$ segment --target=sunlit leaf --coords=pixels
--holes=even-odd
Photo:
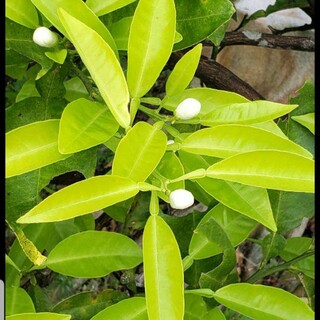
[[[114,11],[127,5],[135,1],[136,0],[115,0],[107,1],[107,2],[103,0],[86,0],[86,4],[97,16],[101,16],[113,11]]]
[[[6,0],[5,5],[5,11],[6,17],[7,17],[16,22],[23,25],[24,26],[32,29],[36,29],[38,26],[38,14],[36,9],[33,5],[30,0]]]
[[[173,0],[165,0],[161,1],[155,0],[140,0],[134,14],[133,20],[131,26],[128,45],[128,63],[127,76],[130,95],[135,98],[139,98],[145,95],[151,89],[170,56],[174,42],[176,26],[176,19],[175,4]]]
[[[17,287],[14,288],[6,286],[6,314],[7,316],[15,314],[17,314],[25,312],[35,312],[34,304],[33,303],[31,298],[28,294],[23,288]]]
[[[138,193],[139,189],[139,185],[127,178],[116,176],[104,175],[106,176],[97,176],[75,183],[56,192],[45,199],[23,216],[18,219],[18,223],[34,223],[60,221],[69,219],[78,216],[93,212],[129,198]]]
[[[310,130],[310,132],[314,134],[315,132],[315,113],[308,113],[308,114],[296,116],[292,116],[291,119],[292,119],[304,126],[308,129]]]
[[[120,125],[125,128],[129,126],[130,122],[130,115],[128,110],[129,94],[125,78],[120,64],[110,46],[103,40],[99,34],[85,24],[75,18],[62,9],[59,9],[59,16],[72,41],[100,91],[103,98],[114,116]]]
[[[71,319],[71,315],[53,313],[45,312],[41,312],[39,313],[24,313],[13,315],[6,317],[6,320],[69,320]]]
[[[113,232],[91,231],[85,231],[71,236],[60,242],[49,254],[45,265],[56,272],[74,277],[91,278],[103,277],[114,271],[125,269],[130,269],[136,266],[142,262],[142,255],[141,248],[131,239],[121,234]]]

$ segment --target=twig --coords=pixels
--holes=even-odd
[[[260,100],[265,98],[261,95],[247,83],[238,77],[228,69],[223,66],[215,61],[211,59],[201,56],[200,62],[196,71],[196,76],[202,80],[206,85],[208,87],[234,92],[239,94],[245,97],[250,100]],[[179,59],[183,56],[183,51],[175,52],[171,55],[168,64],[168,68],[173,68]]]
[[[248,31],[243,31],[241,32],[230,32],[226,33],[224,39],[219,46],[222,48],[227,46],[238,45],[246,45],[264,47],[276,49],[282,49],[302,51],[311,52],[315,51],[315,40],[309,37],[293,36],[285,36],[274,34],[261,33]],[[205,40],[204,43],[207,46],[215,46],[209,40]]]

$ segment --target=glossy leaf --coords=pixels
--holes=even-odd
[[[52,0],[49,2],[45,0],[31,0],[32,2],[43,15],[65,36],[71,40],[72,40],[69,36],[69,34],[65,27],[65,26],[59,18],[58,9],[61,8],[71,14],[75,17],[80,21],[85,24],[90,28],[96,31],[112,49],[117,57],[118,55],[117,48],[113,39],[109,31],[103,23],[99,19],[86,5],[82,0],[70,0],[66,1],[62,0]]]
[[[145,95],[151,88],[154,84],[168,60],[171,53],[174,41],[176,26],[176,19],[175,4],[173,0],[165,0],[161,1],[153,0],[140,0],[134,14],[131,26],[128,44],[128,63],[127,76],[130,95],[135,98],[139,98]]]
[[[107,2],[103,0],[86,0],[86,4],[97,16],[101,16],[116,10],[125,6],[135,1],[136,0],[115,0],[107,1]]]
[[[244,103],[250,101],[242,96],[236,93],[216,89],[208,88],[193,88],[191,89],[187,89],[182,92],[171,97],[167,95],[162,101],[161,106],[166,109],[170,111],[174,111],[179,104],[184,100],[188,98],[193,98],[198,100],[201,104],[201,109],[199,115],[201,116],[206,114],[215,109],[232,104],[239,103]]]
[[[86,99],[81,98],[68,104],[62,114],[60,122],[58,146],[60,153],[72,153],[86,149],[104,142],[113,136],[117,131],[119,127],[118,124],[106,106],[100,103],[91,101]]]
[[[55,51],[51,51],[45,52],[45,55],[49,58],[55,62],[59,64],[63,64],[67,56],[67,50],[65,49],[60,49],[62,50]]]
[[[260,128],[270,132],[278,135],[283,138],[288,139],[288,138],[285,134],[273,120],[269,120],[271,121],[262,122],[254,124],[250,124],[250,126]]]
[[[165,134],[155,126],[152,126],[145,122],[140,121],[133,126],[128,132],[126,136],[121,140],[116,150],[113,162],[112,174],[130,178],[135,181],[140,182],[144,181],[152,172],[156,168],[165,152],[167,144],[167,139]]]
[[[148,320],[145,298],[141,297],[135,297],[126,299],[119,302],[108,307],[91,318],[91,320],[106,320],[104,319],[113,320]]]
[[[202,297],[195,295],[190,294],[186,294],[185,297],[185,311],[184,320],[201,320],[206,319],[205,316],[207,312],[207,307]]]
[[[201,54],[202,50],[202,44],[199,44],[185,54],[176,64],[174,68],[168,78],[166,84],[166,94],[170,96],[181,93],[185,89],[186,89],[189,84],[192,80],[197,69]]]
[[[238,245],[247,238],[256,226],[257,224],[256,222],[221,204],[219,204],[212,209],[202,218],[192,236],[189,247],[189,253],[193,259],[203,259],[212,256],[216,255],[222,252],[222,249],[220,245],[214,242],[206,242],[203,238],[196,230],[200,228],[201,225],[209,221],[209,219],[214,219],[223,229],[234,247]]]
[[[35,312],[34,304],[33,303],[31,298],[28,294],[24,289],[19,287],[13,288],[6,286],[6,315],[8,316],[10,315],[17,314],[25,312]]]
[[[284,248],[280,253],[280,257],[286,261],[291,260],[301,255],[307,251],[312,245],[312,239],[305,237],[294,237],[288,239]],[[303,273],[309,277],[313,279],[315,278],[315,255],[309,256],[304,259],[299,261],[296,263],[292,264],[290,268],[294,270],[297,270]]]
[[[39,23],[38,20],[38,14],[36,9],[33,5],[30,0],[7,0],[5,3],[5,13],[6,17],[28,28],[35,29],[37,28]]]
[[[6,320],[70,320],[71,318],[71,316],[66,314],[61,314],[45,312],[40,312],[38,313],[24,313],[13,315],[6,317]]]
[[[256,220],[272,230],[276,232],[276,226],[273,215],[267,192],[265,189],[246,185],[234,182],[217,179],[207,178],[195,180],[200,187],[217,200],[226,206],[245,215],[250,218]],[[190,171],[200,168],[207,168],[216,161],[212,161],[208,162],[203,156],[188,154],[184,152],[179,152],[180,158],[185,167]]]
[[[223,160],[211,166],[207,170],[207,176],[209,177],[228,180],[253,186],[279,190],[312,193],[314,192],[314,161],[299,155],[287,152],[270,150],[266,151],[254,151],[238,154]]]
[[[90,319],[93,317],[99,312],[104,309],[112,305],[117,302],[127,298],[126,294],[122,292],[110,289],[106,289],[98,293],[93,291],[81,292],[73,295],[61,301],[57,304],[51,309],[52,312],[61,313],[66,313],[71,315],[73,319],[82,320]]]
[[[48,120],[37,122],[24,126],[20,127],[11,131],[6,134],[6,178],[11,177],[25,173],[48,165],[66,158],[70,155],[63,155],[58,152],[58,138],[59,120]]]
[[[297,144],[285,138],[279,136],[268,131],[250,126],[240,125],[234,125],[219,125],[212,128],[201,129],[195,132],[182,141],[181,148],[183,150],[192,153],[224,158],[243,152],[258,150],[265,150],[269,149],[286,151],[299,154],[303,156],[311,158],[313,157],[311,153]]]
[[[125,128],[129,126],[130,122],[130,115],[128,110],[129,94],[125,78],[120,64],[110,46],[92,29],[66,12],[60,9],[59,14],[61,21],[68,33],[82,60],[88,69],[100,92],[108,107],[120,125]]]
[[[93,212],[129,198],[137,194],[139,190],[139,185],[127,178],[116,176],[104,175],[106,176],[97,176],[75,183],[60,190],[51,195],[37,205],[24,215],[18,219],[18,223],[34,223],[60,221],[69,219],[78,216]]]
[[[182,320],[184,312],[184,293],[183,270],[179,249],[173,233],[168,226],[160,216],[150,216],[145,227],[143,237],[143,253],[144,273],[146,296],[146,300],[149,319],[178,319]]]
[[[220,124],[228,123],[249,124],[263,122],[272,120],[282,116],[290,112],[295,109],[299,105],[294,105],[277,103],[269,101],[260,100],[241,103],[236,103],[226,106],[222,107],[211,112],[201,117],[200,121],[202,125],[209,126]]]
[[[308,114],[296,116],[292,116],[291,119],[292,119],[299,123],[308,129],[311,133],[315,134],[315,113],[308,113]]]
[[[103,277],[114,271],[125,269],[130,269],[136,266],[142,262],[142,256],[140,247],[131,239],[121,234],[113,232],[91,231],[85,231],[68,237],[57,245],[49,254],[46,262],[46,266],[56,272],[69,276],[85,278],[92,278]]]
[[[273,320],[277,319],[282,320],[310,320],[314,319],[314,313],[307,304],[298,297],[282,289],[263,285],[258,285],[243,283],[229,285],[220,289],[214,293],[214,298],[219,302],[228,308],[229,308],[256,320]]]
[[[227,0],[212,0],[192,1],[176,0],[177,14],[177,31],[181,33],[184,39],[174,47],[175,50],[179,50],[188,47],[205,39],[217,29],[225,23],[230,20],[231,17],[235,10],[231,2]]]

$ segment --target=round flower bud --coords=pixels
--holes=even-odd
[[[197,100],[193,98],[187,98],[180,103],[176,109],[175,112],[176,117],[180,119],[185,120],[191,119],[198,115],[201,109],[201,103]]]
[[[40,46],[45,47],[54,47],[58,42],[58,38],[57,34],[53,32],[49,29],[45,27],[39,27],[34,31],[33,36],[33,41]]]
[[[190,191],[183,189],[178,189],[171,192],[169,197],[170,199],[170,204],[172,208],[177,209],[185,209],[189,207],[194,203],[194,199],[193,195]]]
[[[174,144],[175,142],[175,141],[171,139],[167,141],[167,145]]]

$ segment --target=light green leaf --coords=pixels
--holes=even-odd
[[[88,92],[82,81],[77,77],[73,77],[63,83],[66,91],[64,98],[70,102],[81,98],[88,98],[89,96]]]
[[[200,228],[201,225],[209,221],[209,219],[214,219],[223,229],[234,247],[238,245],[247,238],[256,226],[257,224],[255,221],[250,219],[231,209],[226,207],[220,203],[212,209],[202,218],[197,227],[196,230]],[[213,242],[208,242],[204,241],[203,237],[195,230],[190,241],[189,249],[189,253],[193,259],[202,259],[222,253],[222,249],[217,243]]]
[[[40,95],[36,88],[34,79],[28,79],[23,85],[16,97],[16,103],[18,103],[18,102],[31,97],[40,97]]]
[[[253,186],[279,190],[312,193],[314,192],[314,160],[292,153],[281,151],[266,150],[264,151],[254,151],[238,154],[223,160],[211,166],[207,169],[207,177],[229,180]]]
[[[100,91],[103,98],[114,116],[120,125],[125,128],[129,126],[130,122],[130,115],[128,110],[129,94],[125,78],[120,64],[110,46],[100,37],[100,35],[86,25],[67,13],[65,10],[59,9],[59,15],[61,20],[78,52]]]
[[[117,131],[119,127],[118,124],[106,106],[100,103],[91,101],[83,98],[81,98],[68,104],[63,111],[60,122],[58,146],[60,152],[64,154],[67,153],[72,153],[86,149],[104,142],[113,136]]]
[[[104,319],[113,320],[148,320],[145,298],[141,297],[134,297],[127,299],[123,300],[113,305],[98,313],[98,314],[91,318],[91,320],[106,320]]]
[[[25,313],[13,315],[6,317],[6,320],[70,320],[71,318],[71,316],[66,314],[61,314],[45,312],[41,312],[39,313]]]
[[[184,100],[188,98],[193,98],[198,100],[201,104],[201,109],[199,115],[204,115],[214,110],[223,106],[227,106],[231,104],[249,102],[249,100],[244,97],[240,95],[235,93],[222,90],[215,89],[209,88],[193,88],[191,89],[186,89],[181,93],[171,97],[167,95],[162,101],[161,106],[166,109],[170,111],[174,111],[179,104]]]
[[[225,0],[209,0],[193,1],[175,0],[177,11],[177,31],[182,34],[183,40],[174,47],[174,50],[180,50],[202,41],[230,19],[235,10],[235,9],[231,1]]]
[[[126,17],[112,24],[110,28],[110,31],[114,39],[117,46],[118,50],[123,50],[127,51],[128,49],[128,42],[130,30],[130,28],[132,21],[133,17]]]
[[[312,113],[305,114],[303,115],[295,116],[291,116],[291,120],[292,119],[304,126],[308,129],[314,134],[315,134],[315,114],[314,112]]]
[[[15,288],[6,286],[6,300],[5,298],[6,304],[6,314],[7,316],[15,314],[17,314],[25,312],[35,312],[34,304],[33,303],[31,298],[25,290],[19,287],[15,287]]]
[[[128,45],[128,66],[127,75],[129,90],[132,97],[139,98],[145,95],[152,87],[169,58],[173,48],[176,26],[176,18],[175,5],[173,0],[165,0],[161,1],[155,0],[140,0],[134,14],[131,26]]]
[[[182,320],[184,312],[184,292],[183,269],[179,248],[172,231],[160,216],[150,216],[145,227],[143,237],[143,258],[146,296],[146,300],[149,319],[157,320],[164,319],[176,319]]]
[[[86,4],[97,16],[101,16],[116,10],[125,6],[135,1],[136,0],[110,0],[106,2],[107,1],[101,0],[86,0]]]
[[[85,278],[94,278],[103,277],[114,271],[125,269],[130,269],[136,266],[142,262],[141,248],[130,238],[119,233],[102,231],[85,231],[68,237],[57,245],[49,254],[46,262],[46,266],[56,272],[69,276]]]
[[[290,112],[299,106],[295,105],[277,103],[269,101],[259,100],[242,103],[236,103],[216,109],[208,113],[200,118],[200,124],[207,126],[211,126],[219,124],[230,123],[249,124],[263,122],[272,120],[282,116]]]
[[[112,174],[130,178],[135,181],[140,182],[144,181],[152,172],[156,168],[165,152],[167,139],[165,134],[155,126],[152,126],[146,122],[140,121],[133,126],[128,132],[126,136],[121,140],[116,150],[113,162]]]
[[[259,285],[244,283],[238,283],[229,285],[220,289],[214,293],[214,298],[223,305],[229,308],[256,320],[314,320],[314,313],[306,303],[296,296],[282,289],[263,285]]]
[[[224,158],[240,153],[249,151],[270,149],[277,150],[281,150],[299,154],[312,159],[313,156],[310,152],[299,145],[285,138],[279,136],[263,129],[257,128],[251,126],[231,124],[229,125],[219,125],[212,128],[201,129],[188,136],[181,144],[181,150],[192,153]]]
[[[51,195],[37,205],[24,215],[17,220],[18,223],[34,223],[60,221],[68,219],[96,211],[132,197],[138,193],[139,189],[139,185],[127,178],[116,176],[104,175],[106,176],[97,176],[75,183],[60,190]]]
[[[254,124],[250,124],[250,126],[255,127],[266,130],[278,135],[283,138],[288,139],[288,138],[275,122],[276,121],[271,120],[270,121],[262,122]]]
[[[127,295],[123,292],[116,290],[106,289],[100,292],[93,291],[87,291],[78,293],[71,296],[61,301],[52,308],[50,309],[52,312],[63,313],[67,313],[71,315],[73,319],[82,320],[87,320],[92,318],[99,312],[112,305],[117,302],[127,298]]]
[[[174,68],[168,78],[166,85],[166,94],[170,96],[175,95],[181,93],[185,89],[186,89],[189,84],[193,78],[199,63],[200,58],[202,50],[202,44],[199,44],[185,54],[176,64]]]
[[[25,173],[48,165],[66,158],[70,155],[63,155],[58,152],[58,140],[59,120],[52,119],[54,120],[49,120],[36,122],[20,127],[8,132],[6,135],[6,176],[7,178]]]
[[[185,297],[185,311],[184,320],[201,320],[206,319],[205,316],[207,312],[207,308],[206,304],[201,296],[194,295],[190,294],[186,294]]]
[[[38,18],[38,14],[36,9],[33,5],[30,0],[6,0],[5,3],[5,15],[10,19],[28,28],[35,29],[37,28],[39,23]]]
[[[31,0],[36,7],[61,33],[72,41],[73,40],[69,38],[69,34],[62,22],[60,20],[58,14],[58,9],[61,8],[66,11],[70,14],[75,17],[80,21],[85,24],[90,28],[96,31],[112,49],[118,58],[117,48],[113,39],[109,31],[103,23],[99,19],[87,6],[82,0],[70,0],[66,1],[62,0],[52,0],[48,2],[47,0]]]
[[[67,56],[67,50],[65,49],[60,49],[62,50],[54,51],[45,52],[45,55],[49,58],[55,62],[59,64],[63,64]]]
[[[269,228],[273,231],[277,230],[268,196],[266,189],[246,185],[234,182],[217,179],[207,178],[195,180],[199,186],[214,198],[226,206],[245,215],[250,218],[255,220]],[[207,161],[208,159],[198,155],[193,155],[183,152],[179,152],[180,158],[185,167],[188,171],[192,171],[202,167],[203,168],[207,168],[216,161]]]

